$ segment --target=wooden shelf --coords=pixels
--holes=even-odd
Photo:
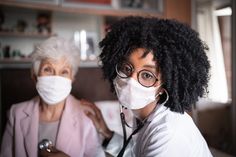
[[[32,62],[31,58],[27,57],[25,58],[0,58],[0,69],[7,69],[12,68],[17,69],[26,68],[30,68],[32,63]],[[98,67],[98,65],[97,61],[91,61],[87,60],[89,61],[80,61],[79,69],[80,68],[97,67]]]
[[[0,59],[0,69],[13,69],[11,68],[15,69],[30,68],[31,66],[31,59],[29,58],[3,58],[5,59]]]
[[[26,58],[28,57],[24,58],[1,58],[0,60],[0,64],[4,64],[19,63],[30,63],[31,62],[31,58]]]
[[[95,15],[112,16],[128,16],[132,15],[147,16],[161,17],[165,16],[163,14],[158,12],[159,11],[148,10],[132,9],[116,9],[108,5],[109,6],[103,5],[95,5],[89,4],[71,3],[53,4],[49,4],[41,3],[37,2],[37,3],[17,1],[1,0],[0,2],[0,6],[16,7],[23,8],[33,9],[49,11],[66,12],[70,13],[91,14]]]
[[[6,36],[21,37],[25,37],[40,38],[48,38],[48,37],[56,35],[57,34],[52,34],[54,35],[50,34],[42,34],[30,32],[26,33],[28,32],[6,32],[2,31],[2,33],[0,30],[0,36]]]

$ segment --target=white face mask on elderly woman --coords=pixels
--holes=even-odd
[[[149,87],[149,88],[142,86],[139,82],[132,78],[122,78],[116,77],[118,78],[115,78],[113,83],[114,83],[115,88],[118,98],[118,99],[122,105],[123,106],[127,108],[132,110],[139,109],[143,108],[152,102],[153,102],[156,100],[157,94],[156,95],[158,88],[161,86],[155,87]]]
[[[49,105],[54,105],[60,102],[66,98],[70,93],[72,88],[72,81],[69,79],[64,77],[58,76],[40,76],[42,77],[37,77],[37,79],[36,88],[41,98]]]

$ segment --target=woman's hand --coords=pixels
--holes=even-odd
[[[111,138],[113,135],[113,133],[107,126],[100,110],[95,104],[86,100],[82,99],[81,100],[81,105],[85,106],[90,109],[88,110],[86,110],[85,113],[93,122],[98,132],[103,135],[106,139],[111,139]]]
[[[61,151],[56,149],[55,147],[51,147],[50,149],[45,149],[39,150],[39,157],[70,157],[70,156]]]

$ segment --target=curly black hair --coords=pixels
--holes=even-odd
[[[157,68],[160,72],[164,83],[162,87],[168,91],[169,99],[165,105],[173,111],[181,113],[191,110],[193,104],[195,104],[199,97],[202,97],[207,91],[210,65],[206,53],[208,49],[205,43],[200,40],[199,34],[187,25],[174,20],[154,18],[136,17],[131,16],[122,19],[111,25],[106,36],[99,44],[102,51],[99,57],[101,61],[104,78],[109,80],[111,86],[111,90],[114,92],[113,80],[117,75],[115,69],[115,65],[123,61],[137,48],[143,48],[148,51],[153,53]],[[164,100],[163,96],[161,99]]]

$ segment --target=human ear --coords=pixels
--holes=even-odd
[[[71,80],[72,80],[72,83],[74,83],[75,79],[74,75]]]
[[[35,85],[37,82],[37,76],[35,75],[31,75],[31,77]]]
[[[35,84],[37,81],[37,77],[33,70],[31,70],[31,78]]]
[[[157,92],[156,94],[159,96],[163,94],[165,92],[163,88],[162,87],[163,83],[161,81],[159,84],[158,82],[155,86],[157,89],[156,93]]]

